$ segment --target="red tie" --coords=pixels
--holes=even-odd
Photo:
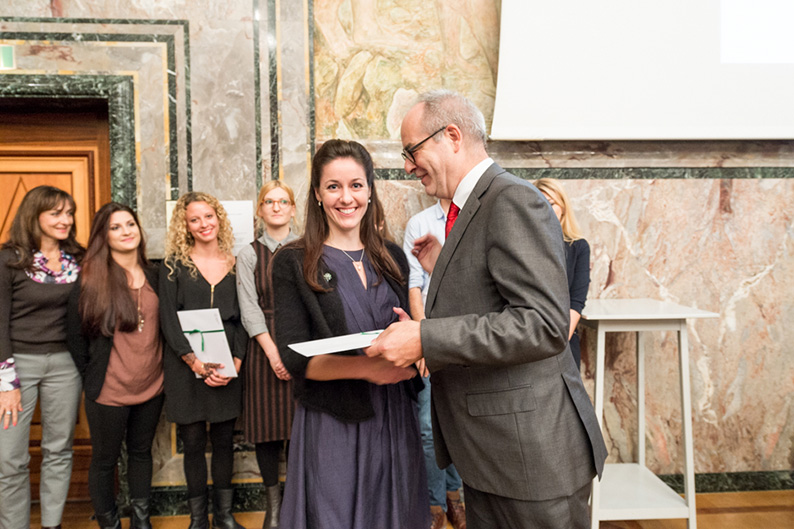
[[[448,237],[451,230],[458,216],[460,209],[454,202],[451,202],[449,210],[447,216],[445,227],[445,237]]]

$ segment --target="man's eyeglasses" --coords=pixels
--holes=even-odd
[[[414,145],[409,147],[404,148],[401,153],[402,158],[407,161],[411,162],[412,164],[416,164],[414,154],[421,146],[421,145],[429,140],[439,133],[446,129],[449,126],[447,125],[437,130],[421,141]]]
[[[292,205],[291,204],[290,200],[285,199],[275,200],[270,199],[266,199],[262,202],[266,205],[270,207],[277,203],[282,207],[286,207],[290,205]]]

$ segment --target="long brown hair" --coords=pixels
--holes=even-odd
[[[115,328],[123,332],[130,332],[136,329],[138,322],[138,308],[128,286],[126,271],[113,259],[108,242],[108,233],[111,216],[117,212],[126,212],[130,214],[138,227],[141,237],[137,252],[138,263],[145,270],[149,263],[146,257],[145,236],[137,215],[129,206],[115,202],[109,202],[97,211],[92,224],[87,251],[82,266],[79,307],[83,332],[91,336],[103,335],[108,337],[113,336]]]
[[[367,150],[360,144],[354,141],[333,139],[324,143],[314,156],[311,171],[311,185],[307,195],[307,209],[304,236],[293,244],[305,250],[303,266],[304,281],[315,291],[324,292],[330,291],[317,280],[324,244],[329,235],[328,221],[322,208],[315,197],[315,191],[319,192],[322,172],[327,165],[340,158],[350,158],[364,169],[368,186],[371,192],[369,205],[362,219],[360,227],[360,238],[364,246],[365,251],[377,274],[379,283],[384,273],[402,284],[404,279],[398,266],[385,246],[386,240],[379,226],[386,218],[374,184],[374,170],[372,160]]]
[[[55,209],[60,210],[65,208],[74,214],[76,207],[74,200],[70,194],[56,187],[43,185],[31,189],[24,197],[16,213],[9,232],[9,240],[3,244],[2,249],[14,249],[18,257],[16,261],[9,261],[8,266],[18,269],[30,270],[33,265],[33,256],[36,251],[40,250],[42,233],[38,217],[44,212]],[[82,260],[85,250],[76,240],[76,224],[72,223],[67,239],[58,242],[60,249],[75,258],[79,264]]]

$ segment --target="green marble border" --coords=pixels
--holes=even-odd
[[[748,491],[794,490],[794,470],[778,471],[733,472],[723,473],[704,473],[695,475],[695,487],[697,493],[739,492]],[[679,494],[684,493],[684,479],[682,474],[673,474],[671,475],[659,475],[658,477]]]
[[[316,115],[315,92],[315,64],[314,57],[315,53],[314,42],[314,0],[306,0],[308,3],[308,22],[307,20],[308,29],[309,75],[308,122],[310,138],[310,156],[312,160],[316,150]]]
[[[561,180],[598,179],[748,179],[773,178],[794,178],[794,167],[746,167],[718,168],[714,167],[692,168],[663,167],[661,168],[505,168],[512,174],[526,180],[534,180],[542,178],[553,178]],[[401,168],[380,168],[375,170],[376,179],[404,181],[414,179]]]
[[[7,16],[0,16],[0,22],[39,23],[90,24],[101,24],[106,25],[119,24],[142,25],[185,25],[188,21],[181,19],[134,19],[112,18],[70,18],[48,17],[29,17]]]
[[[152,487],[151,512],[152,516],[172,516],[189,514],[187,503],[187,486],[173,486],[169,487]],[[238,512],[264,511],[266,506],[265,490],[262,484],[250,483],[234,484],[233,511]],[[212,493],[210,489],[209,497],[211,503]],[[213,512],[210,504],[209,512]]]
[[[52,75],[6,74],[0,76],[0,97],[9,98],[19,97],[66,98],[89,98],[106,99],[108,103],[109,118],[111,191],[112,200],[130,205],[133,209],[137,209],[137,170],[134,116],[134,83],[131,76],[115,75]]]
[[[513,174],[523,179],[532,180],[543,178],[568,179],[747,179],[770,178],[794,178],[794,167],[713,167],[691,168],[669,167],[654,167],[652,168],[511,168],[507,170]]]
[[[192,110],[191,87],[190,44],[190,30],[189,21],[185,19],[126,19],[92,18],[25,17],[2,16],[0,22],[33,23],[86,24],[119,25],[147,25],[182,26],[184,54],[185,100],[185,121],[186,171],[187,189],[192,192],[193,184],[192,163],[193,159],[192,144]],[[169,64],[169,100],[174,109],[169,108],[169,121],[176,126],[176,69]],[[172,163],[172,174],[176,175],[176,184],[171,178],[171,195],[174,200],[179,197],[178,180],[178,169],[174,171]],[[178,160],[178,148],[176,130],[169,132],[173,148]]]
[[[755,491],[786,490],[794,489],[794,471],[760,471],[756,472],[714,473],[695,474],[696,493],[709,493]],[[175,486],[171,487],[153,487],[152,492],[152,515],[159,516],[182,515],[188,513],[187,504],[187,490],[185,486]],[[264,486],[257,483],[234,484],[234,510],[240,512],[265,510]],[[659,477],[678,493],[683,493],[683,475],[660,475]]]
[[[254,70],[254,95],[255,117],[256,168],[255,172],[256,178],[256,185],[257,193],[263,183],[263,167],[262,130],[261,93],[260,42],[260,21],[259,0],[253,0],[253,14],[252,18],[253,22]]]
[[[268,56],[269,102],[270,118],[269,122],[270,134],[271,178],[279,179],[280,169],[280,135],[281,129],[279,119],[278,80],[277,74],[278,66],[277,18],[276,5],[276,0],[267,0],[268,36]]]
[[[4,32],[1,37],[12,40],[69,42],[121,42],[162,43],[166,45],[167,67],[169,134],[169,177],[171,198],[175,200],[179,197],[178,174],[178,147],[176,95],[176,60],[175,39],[174,35],[106,33],[76,33],[54,32]],[[192,188],[192,178],[188,178],[188,187]],[[191,160],[187,161],[189,168]],[[190,97],[188,92],[185,97]]]

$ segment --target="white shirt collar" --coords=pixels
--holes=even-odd
[[[297,235],[291,230],[285,239],[281,241],[277,241],[267,233],[266,229],[262,234],[258,240],[266,246],[267,246],[271,253],[274,253],[279,247],[297,239]]]
[[[446,215],[440,201],[439,199],[433,207],[433,211],[435,215],[438,220],[445,220],[446,216]]]
[[[473,167],[466,176],[462,179],[454,193],[453,201],[461,210],[477,183],[484,173],[494,162],[491,157],[488,157]]]

